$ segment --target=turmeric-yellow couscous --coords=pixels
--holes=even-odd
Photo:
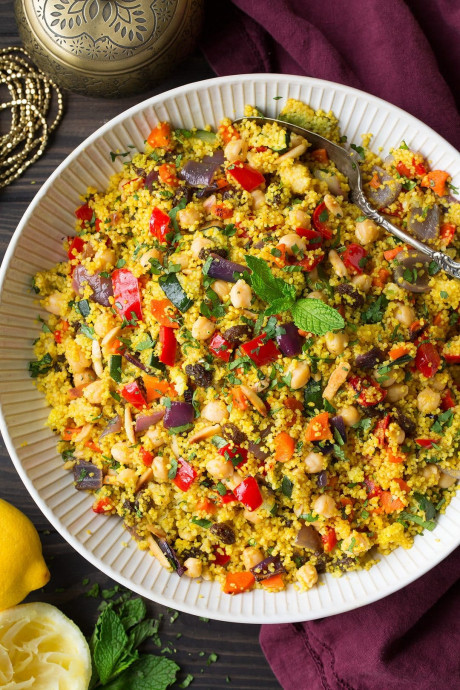
[[[459,327],[460,283],[386,233],[348,200],[349,185],[322,149],[315,149],[281,124],[223,120],[217,131],[173,129],[169,123],[159,123],[148,136],[144,153],[129,148],[110,154],[123,160],[123,170],[113,175],[106,191],[89,188],[76,212],[76,235],[67,239],[68,261],[35,275],[33,287],[50,316],[42,325],[30,371],[51,408],[48,424],[61,438],[58,445],[66,470],[72,470],[76,489],[94,491],[94,512],[119,515],[141,548],[149,551],[166,567],[192,578],[218,579],[229,594],[261,586],[274,592],[293,582],[308,590],[325,571],[335,574],[371,566],[379,556],[399,547],[410,548],[417,532],[434,529],[437,513],[447,507],[459,475]],[[401,142],[384,161],[368,149],[370,134],[354,149],[361,155],[366,194],[391,220],[454,256],[459,247],[460,204],[450,195],[450,177]],[[280,116],[343,144],[336,117],[290,99]],[[256,108],[247,107],[246,116],[257,114]]]

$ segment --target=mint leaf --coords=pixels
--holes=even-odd
[[[405,520],[415,523],[430,531],[434,530],[437,524],[432,520],[426,521],[419,516],[405,511],[401,511],[398,516],[398,521]]]
[[[323,335],[327,332],[344,328],[345,322],[341,315],[333,308],[318,299],[307,298],[300,300],[292,306],[292,315],[296,326],[301,329],[312,333],[316,335]]]
[[[250,284],[260,299],[271,304],[276,301],[281,305],[283,301],[287,306],[282,305],[284,310],[289,308],[296,298],[296,292],[294,286],[290,285],[283,280],[279,278],[274,277],[267,262],[262,259],[252,256],[246,254],[245,258],[248,266],[252,272],[249,277]],[[270,307],[271,313],[274,313]]]
[[[264,314],[267,316],[279,314],[290,309],[292,306],[292,300],[289,298],[283,298],[279,299],[271,300],[270,306],[265,310]]]
[[[150,619],[146,619],[134,626],[128,634],[129,640],[129,645],[131,649],[135,649],[147,639],[154,636],[158,633],[159,625],[159,620]]]
[[[109,684],[104,686],[106,690],[147,690],[165,690],[174,683],[179,667],[175,662],[169,659],[152,655],[141,655],[139,659],[126,671],[116,679]]]
[[[128,639],[122,623],[119,617],[111,607],[106,607],[96,623],[94,647],[94,662],[101,681],[104,685],[110,679],[114,671],[126,648]]]
[[[118,610],[118,614],[123,626],[126,631],[144,619],[146,615],[146,607],[144,601],[140,598],[133,599],[130,599],[122,603]]]

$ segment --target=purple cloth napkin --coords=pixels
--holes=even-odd
[[[307,75],[347,84],[376,95],[406,110],[427,124],[460,149],[460,117],[456,106],[460,103],[460,3],[450,0],[280,0],[220,0],[208,4],[202,47],[211,65],[218,75],[265,72]],[[457,584],[460,573],[460,549],[428,574],[403,590],[374,604],[341,615],[302,624],[263,626],[259,640],[275,674],[285,690],[429,690],[460,688],[460,589]]]
[[[460,2],[453,0],[332,0],[234,0],[219,0],[208,4],[202,47],[211,65],[218,75],[265,72],[306,75],[350,85],[378,96],[402,108],[425,122],[456,147],[460,149],[460,118],[456,105],[460,105]]]

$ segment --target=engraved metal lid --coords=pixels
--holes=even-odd
[[[21,38],[38,65],[64,87],[91,95],[115,96],[144,90],[152,85],[152,80],[160,78],[192,49],[200,27],[202,15],[202,0],[15,0],[15,11]]]

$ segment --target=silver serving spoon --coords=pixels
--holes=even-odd
[[[302,136],[313,145],[326,149],[328,156],[335,164],[340,172],[348,178],[353,203],[368,217],[392,234],[421,252],[437,263],[445,272],[455,278],[460,278],[460,263],[455,261],[443,252],[432,249],[389,221],[376,210],[369,202],[365,196],[362,187],[362,178],[359,165],[359,156],[354,152],[348,153],[344,148],[313,132],[302,127],[285,122],[277,119],[265,117],[246,117],[235,120],[232,124],[240,124],[245,120],[254,121],[261,125],[268,122],[276,123],[285,128]]]

